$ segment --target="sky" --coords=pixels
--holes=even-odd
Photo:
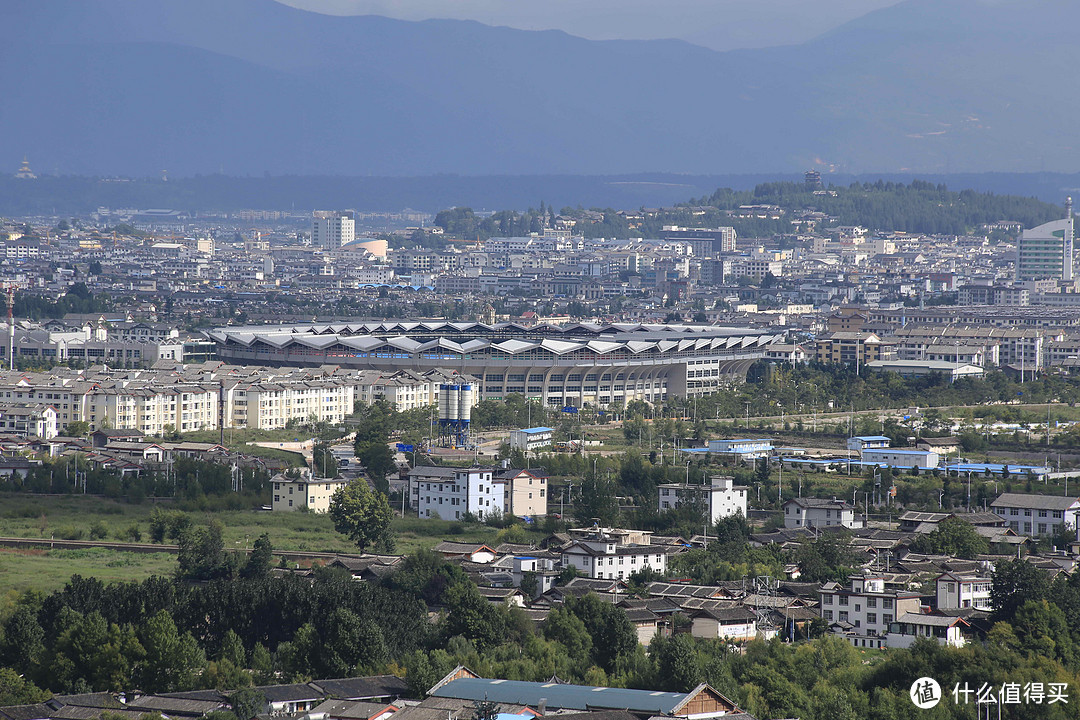
[[[372,14],[407,20],[442,18],[475,20],[487,24],[534,30],[559,29],[578,36],[596,40],[677,38],[718,50],[756,48],[799,43],[872,11],[895,4],[900,0],[278,0],[292,6],[332,14]]]

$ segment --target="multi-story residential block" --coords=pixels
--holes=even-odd
[[[317,513],[328,513],[333,494],[346,486],[348,481],[338,478],[314,478],[309,475],[293,478],[283,475],[277,475],[272,479],[273,491],[272,511],[296,511],[304,509]]]
[[[946,572],[936,578],[936,606],[939,610],[946,609],[959,609],[970,608],[987,611],[992,610],[991,596],[992,584],[992,577],[971,573],[964,573]]]
[[[856,528],[864,526],[862,522],[855,513],[855,508],[843,500],[835,499],[797,498],[786,501],[783,506],[785,528],[822,527],[831,527],[840,526],[848,528]]]
[[[0,433],[10,434],[25,437],[35,437],[45,440],[50,439],[58,434],[57,421],[57,415],[55,409],[49,405],[42,403],[0,402]]]
[[[503,512],[520,517],[541,517],[547,515],[548,499],[548,476],[538,470],[510,469],[496,475],[495,484],[502,487]]]
[[[863,365],[871,361],[892,359],[894,354],[894,343],[882,341],[880,337],[874,333],[845,331],[826,333],[815,341],[815,357],[818,362],[849,365]]]
[[[590,536],[576,540],[562,550],[562,562],[564,567],[573,567],[588,577],[599,579],[627,579],[631,574],[648,567],[662,574],[666,572],[666,551],[663,546],[626,543],[620,543],[618,539],[598,530]]]
[[[329,250],[336,249],[355,240],[355,222],[351,212],[322,211],[315,211],[312,218],[312,235],[311,242],[312,246]]]
[[[712,476],[708,485],[679,483],[658,485],[658,509],[662,511],[677,508],[682,505],[693,504],[703,507],[710,524],[714,524],[723,518],[738,514],[747,517],[747,486],[735,485],[732,477],[722,476]]]
[[[881,649],[886,646],[886,634],[891,626],[899,617],[920,612],[920,595],[916,592],[904,590],[889,590],[885,588],[884,578],[869,571],[851,578],[851,586],[847,589],[836,582],[824,583],[819,592],[821,617],[831,626],[833,633],[845,638],[856,647]]]
[[[409,474],[409,497],[420,518],[437,517],[450,520],[460,520],[467,512],[478,518],[502,513],[506,501],[504,485],[496,482],[493,469],[484,467],[461,468],[439,467],[416,467]]]
[[[996,514],[1004,518],[1008,526],[1016,533],[1031,537],[1056,534],[1064,527],[1075,528],[1077,524],[1076,516],[1080,509],[1080,498],[1073,496],[1058,496],[1012,493],[1003,493],[991,503],[991,507]]]

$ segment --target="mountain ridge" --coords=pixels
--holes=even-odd
[[[1018,48],[999,40],[1012,30],[1020,36],[1068,37],[1070,23],[1080,12],[1060,0],[988,5],[977,0],[910,0],[874,12],[798,46],[719,52],[681,41],[587,40],[557,30],[525,31],[458,20],[403,21],[375,16],[324,16],[269,0],[39,0],[0,7],[0,23],[25,30],[0,50],[0,92],[13,101],[0,109],[0,168],[29,156],[39,165],[69,173],[148,174],[164,168],[183,175],[204,172],[372,175],[679,172],[684,173],[791,172],[813,166],[850,172],[899,171],[1071,170],[1080,164],[1080,150],[1072,140],[1071,122],[1080,109],[1057,78],[1080,59],[1076,45]]]

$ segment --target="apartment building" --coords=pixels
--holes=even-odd
[[[588,577],[596,579],[626,579],[633,573],[648,567],[662,574],[666,572],[666,551],[664,546],[627,543],[620,543],[618,539],[600,531],[585,538],[576,540],[562,550],[562,563],[564,567],[573,567]]]
[[[336,249],[355,240],[355,222],[351,212],[322,211],[314,211],[312,219],[312,229],[311,242],[312,246],[329,250]]]
[[[987,611],[992,610],[991,596],[992,584],[992,577],[971,573],[964,573],[946,572],[936,578],[936,606],[938,610],[970,608]]]
[[[658,509],[662,511],[677,508],[682,505],[695,504],[705,508],[710,524],[714,524],[723,518],[738,514],[747,517],[747,500],[748,486],[734,485],[734,478],[726,476],[712,476],[708,485],[679,483],[658,485]]]
[[[548,497],[548,477],[539,470],[510,469],[498,474],[494,481],[497,486],[502,486],[503,512],[520,517],[541,517],[547,515]]]
[[[282,475],[278,475],[273,478],[273,492],[272,511],[298,511],[304,509],[317,513],[329,513],[331,499],[336,492],[348,484],[348,480],[325,478],[314,478],[309,475],[293,478]]]
[[[849,365],[853,364],[864,365],[869,361],[890,360],[894,355],[894,343],[885,342],[875,333],[844,331],[837,331],[823,335],[816,340],[814,346],[815,357],[818,362]]]
[[[1008,526],[1016,533],[1031,537],[1056,534],[1064,526],[1072,528],[1077,527],[1076,515],[1080,510],[1080,498],[1073,496],[1058,496],[1012,493],[1003,493],[990,504],[995,513],[1005,519]]]
[[[285,380],[276,380],[245,383],[234,386],[229,394],[231,415],[226,417],[226,425],[259,429],[283,428],[291,420],[307,421],[311,419],[332,423],[340,423],[353,411],[357,385],[344,379],[329,378],[291,381]]]
[[[909,614],[917,614],[920,609],[920,595],[916,592],[904,590],[887,590],[883,577],[868,571],[851,578],[850,587],[846,588],[835,582],[824,583],[819,592],[821,618],[831,625],[833,633],[845,638],[855,647],[880,649],[887,646],[886,633],[897,618]]]
[[[495,471],[491,468],[483,467],[461,468],[422,466],[413,469],[409,474],[409,497],[420,518],[436,517],[449,520],[460,520],[467,512],[479,518],[502,512],[506,502],[504,485],[495,481]]]
[[[57,415],[54,408],[43,403],[14,403],[0,402],[0,433],[18,435],[24,437],[36,437],[45,440],[50,439],[58,434],[57,421]]]
[[[855,513],[855,508],[843,500],[835,499],[798,498],[786,501],[783,506],[785,528],[822,527],[829,527],[840,526],[850,528],[856,528],[864,526],[862,522]]]

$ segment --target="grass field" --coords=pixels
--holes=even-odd
[[[154,506],[151,502],[137,505],[102,498],[77,496],[54,497],[0,496],[0,537],[75,537],[89,541],[91,525],[100,521],[107,529],[109,542],[122,541],[124,531],[133,524],[137,525],[145,542],[149,542],[149,516]],[[171,573],[175,566],[175,556],[165,553],[142,554],[101,549],[59,550],[0,550],[0,595],[8,591],[32,588],[46,590],[58,588],[74,573],[109,581],[138,579],[155,574]],[[275,549],[301,551],[357,553],[357,548],[335,530],[329,516],[303,513],[274,513],[250,510],[192,513],[196,523],[207,523],[212,519],[220,520],[225,527],[226,550],[247,549],[264,532],[268,534]],[[422,548],[430,548],[442,540],[495,544],[507,539],[527,542],[541,540],[546,535],[538,530],[503,531],[481,525],[464,525],[450,521],[395,517],[396,552],[408,554]]]
[[[29,590],[48,592],[61,588],[73,574],[98,578],[104,582],[141,580],[154,575],[169,575],[174,572],[176,563],[175,556],[168,553],[135,553],[96,548],[68,550],[20,550],[0,548],[0,597],[13,591],[18,592]]]

